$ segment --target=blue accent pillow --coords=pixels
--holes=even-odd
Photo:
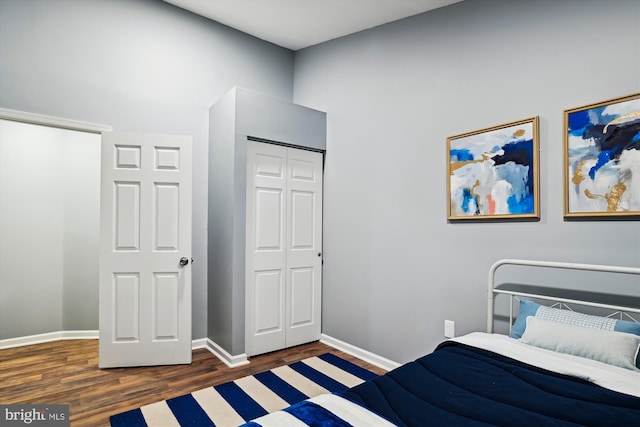
[[[521,338],[526,328],[526,318],[530,316],[535,316],[536,313],[540,305],[531,301],[525,300],[520,300],[519,309],[519,313],[510,332],[509,337],[518,339]]]
[[[634,334],[636,335],[640,335],[640,323],[632,322],[631,321],[617,320],[615,325],[614,330],[615,331]]]
[[[531,301],[521,299],[519,307],[519,313],[509,334],[510,337],[520,339],[526,328],[526,318],[530,316],[552,320],[561,323],[585,326],[597,329],[611,329],[606,326],[613,324],[613,331],[640,335],[640,323],[628,321],[589,315],[568,310],[547,307]]]

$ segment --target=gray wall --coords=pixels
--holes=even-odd
[[[323,333],[400,362],[409,360],[429,351],[443,339],[444,319],[455,320],[457,334],[485,329],[487,274],[492,263],[502,257],[640,266],[640,226],[638,221],[563,221],[562,122],[563,110],[640,91],[640,3],[636,0],[466,0],[461,3],[296,52],[294,78],[294,102],[328,112],[328,131],[325,171]],[[446,137],[530,117],[540,116],[541,168],[541,218],[540,222],[446,223]]]
[[[63,258],[64,272],[62,302],[62,331],[70,331],[91,329],[97,331],[99,326],[96,314],[99,308],[98,301],[98,287],[94,285],[98,282],[99,260],[94,254],[99,253],[100,241],[100,175],[101,139],[100,135],[64,130],[67,139],[63,141],[64,171],[63,175],[64,201],[64,246]]]
[[[243,88],[234,88],[210,109],[209,193],[208,278],[208,337],[232,355],[238,355],[245,352],[245,294],[246,164],[246,144],[248,137],[252,137],[322,151],[326,149],[326,114],[321,112]]]
[[[109,125],[117,132],[143,132],[192,135],[194,144],[193,191],[193,338],[206,337],[207,317],[207,286],[206,282],[208,115],[209,108],[231,88],[238,85],[290,100],[292,96],[293,53],[157,0],[85,0],[0,0],[0,107]],[[95,329],[95,323],[74,326],[78,329]],[[64,300],[71,305],[79,302],[73,296]]]

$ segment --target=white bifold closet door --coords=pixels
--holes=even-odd
[[[247,157],[246,242],[246,332],[245,353],[250,356],[317,340],[321,332],[322,210],[322,153],[271,144],[248,141]]]

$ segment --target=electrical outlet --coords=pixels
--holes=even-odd
[[[451,338],[455,337],[455,322],[450,320],[445,320],[444,323],[444,336],[447,338]]]

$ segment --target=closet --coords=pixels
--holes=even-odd
[[[251,356],[319,339],[321,332],[322,256],[322,203],[323,161],[326,150],[326,113],[235,86],[209,109],[208,209],[207,216],[207,344],[231,366],[242,364]]]
[[[322,153],[252,141],[248,141],[247,152],[246,270],[245,274],[246,290],[246,353],[250,355],[263,353],[320,339],[321,301],[322,184]]]

